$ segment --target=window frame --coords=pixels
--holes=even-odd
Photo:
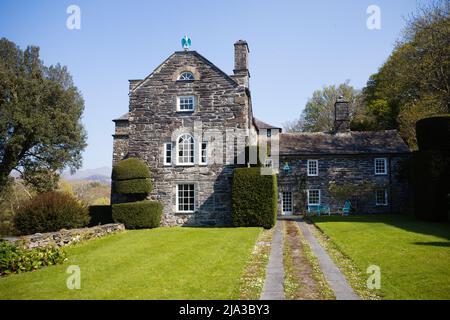
[[[182,71],[177,78],[177,81],[192,81],[196,80],[195,77],[195,76],[192,72],[188,71]],[[181,79],[181,77],[185,74],[190,74],[192,77],[192,79]]]
[[[307,202],[308,206],[319,205],[321,204],[321,190],[319,189],[307,189]],[[311,203],[310,200],[310,195],[311,191],[318,191],[318,203]]]
[[[177,112],[194,112],[196,107],[196,96],[194,95],[180,95],[182,96],[177,96],[176,106]],[[188,99],[192,98],[192,109],[181,109],[181,99]]]
[[[172,142],[168,142],[164,143],[164,149],[163,160],[164,166],[168,166],[172,165],[173,153],[173,146]],[[169,144],[170,146],[170,156],[167,155],[168,148],[167,147]],[[170,157],[170,161],[168,163],[167,158]]]
[[[307,176],[318,176],[319,174],[319,160],[315,159],[308,159],[307,162]],[[310,163],[315,163],[316,172],[315,174],[311,174],[310,171]]]
[[[183,133],[177,137],[176,144],[176,165],[181,166],[191,166],[195,165],[195,154],[196,150],[195,145],[195,140],[193,136],[191,134],[187,133]],[[192,140],[193,141],[189,144],[191,145],[191,149],[188,150],[192,153],[192,162],[180,162],[180,155],[179,156],[180,148],[180,139],[184,136],[189,136]],[[184,155],[181,157],[185,157]],[[188,156],[191,157],[191,155]]]
[[[387,158],[384,157],[374,158],[374,174],[377,175],[387,175],[388,171],[387,166]],[[384,171],[382,172],[377,172],[377,161],[380,161],[378,160],[382,160],[384,164]]]
[[[376,189],[375,192],[375,205],[378,206],[388,206],[388,189],[386,188],[382,188],[384,189]],[[384,203],[378,202],[379,198],[378,197],[378,192],[380,191],[384,192]]]
[[[179,182],[177,183],[176,184],[176,192],[175,196],[176,200],[176,209],[175,211],[179,213],[194,213],[196,210],[196,201],[197,195],[196,188],[196,184],[192,182]],[[193,195],[192,199],[193,203],[192,202],[193,209],[191,210],[180,210],[179,204],[180,206],[179,195],[179,191],[180,193],[179,187],[182,185],[192,185],[193,187]],[[185,191],[184,189],[183,192]]]

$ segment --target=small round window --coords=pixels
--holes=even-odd
[[[190,72],[184,72],[182,73],[181,73],[178,79],[179,80],[184,81],[195,80],[195,79],[194,75]]]

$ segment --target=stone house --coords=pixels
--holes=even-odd
[[[333,210],[342,204],[333,202],[327,190],[330,179],[337,179],[341,182],[369,180],[377,184],[373,199],[360,205],[367,212],[397,212],[402,205],[406,187],[396,176],[401,159],[407,157],[409,150],[395,131],[371,132],[352,132],[348,130],[348,104],[338,100],[336,107],[335,133],[307,133],[289,134],[281,133],[281,129],[263,122],[253,117],[251,94],[249,86],[250,73],[248,67],[249,48],[245,41],[240,40],[234,44],[234,71],[229,76],[197,52],[187,50],[174,52],[149,75],[143,79],[129,81],[129,94],[130,100],[128,113],[115,120],[115,132],[113,136],[113,163],[127,157],[136,157],[145,161],[151,170],[154,188],[151,198],[161,201],[164,207],[162,225],[227,225],[231,223],[231,185],[233,170],[238,163],[242,163],[243,148],[247,145],[255,145],[258,141],[274,145],[274,154],[279,146],[279,159],[280,213],[285,214],[304,211],[305,204],[298,201],[306,193],[308,204],[321,203],[333,204]],[[297,181],[302,171],[307,173],[302,188],[298,187]],[[266,165],[279,164],[275,156],[267,160]],[[112,195],[112,204],[121,200],[116,195]]]

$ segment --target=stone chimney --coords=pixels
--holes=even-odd
[[[233,72],[234,72],[233,78],[240,84],[248,88],[249,86],[249,82],[250,74],[248,68],[248,62],[249,50],[247,42],[244,40],[239,40],[234,44],[235,50],[235,64]]]
[[[344,99],[343,96],[340,96],[335,103],[335,113],[334,128],[334,132],[345,132],[350,131],[349,107],[349,102]]]

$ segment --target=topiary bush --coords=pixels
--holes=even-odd
[[[415,151],[412,156],[412,166],[411,170],[413,184],[414,200],[415,205],[414,208],[416,217],[423,220],[432,221],[446,221],[448,218],[449,205],[447,197],[450,192],[450,157],[438,151]]]
[[[90,219],[87,207],[72,196],[66,193],[56,192],[49,192],[40,194],[25,202],[19,209],[17,213],[14,217],[14,223],[15,227],[22,235],[29,234],[57,231],[61,229],[68,229],[84,227],[88,224]]]
[[[152,184],[150,178],[150,170],[144,161],[134,158],[130,158],[118,162],[113,168],[112,173],[112,192],[116,194],[130,195],[134,196],[134,199],[143,200],[152,190]]]
[[[112,186],[113,193],[124,194],[146,194],[150,193],[152,189],[152,185],[150,179],[135,179],[131,180],[123,180],[113,181],[113,188]]]
[[[430,117],[419,120],[416,124],[416,134],[419,150],[423,151],[434,150],[446,151],[450,151],[450,114],[444,114]]]
[[[145,200],[143,201],[132,202],[116,204],[112,205],[112,216],[115,222],[119,223],[123,223],[127,229],[154,228],[159,226],[160,224],[162,212],[162,204],[158,202]]]
[[[232,215],[233,225],[237,227],[263,227],[267,229],[272,228],[276,223],[278,199],[277,181],[275,175],[261,175],[260,168],[238,168],[234,170],[232,186]]]
[[[89,207],[89,211],[90,221],[89,226],[94,226],[106,224],[113,223],[111,205],[92,205],[90,206]]]
[[[120,180],[141,179],[150,178],[150,171],[147,165],[143,161],[136,158],[129,158],[120,161],[113,167],[112,174],[112,180]]]

